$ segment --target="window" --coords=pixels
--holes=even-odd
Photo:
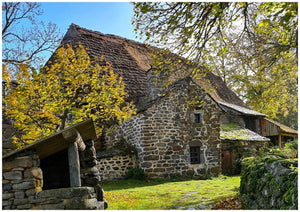
[[[194,123],[203,123],[203,114],[202,116],[203,112],[201,111],[194,111]]]
[[[190,160],[191,164],[200,164],[201,160],[200,162],[200,148],[199,146],[197,147],[190,147]]]

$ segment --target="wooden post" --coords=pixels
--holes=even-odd
[[[279,147],[282,147],[282,141],[281,134],[279,134],[278,137],[278,141]]]
[[[77,143],[75,142],[73,143],[71,143],[68,149],[69,170],[70,176],[70,186],[73,187],[79,187],[81,186],[80,171],[80,163],[78,150]]]

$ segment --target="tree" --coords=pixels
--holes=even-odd
[[[171,3],[171,2],[159,3],[144,2],[142,3],[135,3],[133,24],[135,25],[135,30],[140,36],[145,38],[147,43],[163,48],[168,48],[173,52],[186,58],[188,62],[202,65],[222,77],[227,84],[244,100],[254,109],[266,114],[273,119],[287,117],[289,113],[297,113],[297,48],[298,22],[297,3],[292,2],[260,3],[237,3],[217,2],[212,3],[204,2]],[[198,74],[195,70],[193,73]],[[161,59],[158,63],[162,63]]]
[[[60,34],[56,25],[50,22],[46,24],[42,21],[38,21],[38,17],[43,13],[40,7],[40,4],[36,2],[3,2],[2,5],[2,61],[17,65],[26,61],[29,61],[36,66],[45,64],[44,58],[41,53],[46,52],[51,52],[55,50],[59,44]]]
[[[39,138],[46,136],[52,133],[63,129],[67,126],[81,121],[87,118],[93,118],[96,125],[97,136],[101,135],[103,129],[113,122],[119,123],[129,118],[135,111],[133,104],[125,102],[126,94],[124,90],[125,86],[121,77],[114,73],[110,64],[108,63],[104,66],[100,66],[97,61],[91,62],[89,57],[82,46],[80,44],[74,51],[69,44],[67,48],[61,47],[57,50],[53,61],[48,62],[44,69],[37,71],[30,66],[29,62],[21,63],[16,70],[9,66],[4,66],[3,73],[3,77],[8,85],[9,91],[4,100],[6,107],[6,115],[14,120],[13,125],[22,133],[14,137],[14,141],[21,145],[34,142]],[[13,79],[19,84],[15,87],[10,83]],[[12,76],[16,72],[16,79]]]
[[[274,20],[268,20],[268,24],[264,27],[261,23],[261,28],[254,30],[259,25],[253,14],[248,28],[252,30],[252,34],[240,36],[237,40],[235,34],[231,33],[226,33],[227,41],[226,51],[221,51],[220,48],[226,48],[216,40],[214,45],[217,49],[218,55],[209,59],[212,61],[211,69],[215,72],[219,74],[228,85],[233,90],[254,109],[267,114],[271,118],[279,120],[283,123],[293,127],[297,127],[297,121],[295,118],[292,123],[287,121],[291,119],[291,114],[297,118],[297,57],[296,48],[284,47],[281,40],[277,38],[278,34],[274,33],[261,33],[261,30],[270,30],[270,25],[275,26]],[[284,48],[289,48],[289,51],[283,51]],[[292,41],[291,45],[296,45]]]

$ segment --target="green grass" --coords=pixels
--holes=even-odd
[[[140,181],[136,180],[122,180],[105,183],[102,186],[105,192],[105,198],[109,205],[108,210],[144,210],[185,209],[189,208],[202,209],[209,209],[211,205],[224,197],[236,196],[238,193],[240,182],[240,176],[229,177],[221,176],[207,180],[195,180],[179,181],[175,182],[169,179],[165,180]]]

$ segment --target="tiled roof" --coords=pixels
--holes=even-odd
[[[226,109],[226,107],[234,110],[238,112],[243,114],[243,115],[260,116],[266,116],[266,115],[253,110],[249,109],[245,107],[240,106],[235,104],[233,104],[226,102],[218,101],[218,102],[221,106],[222,107],[223,107],[225,111]]]
[[[105,34],[98,32],[86,29],[72,23],[62,41],[63,44],[69,43],[73,46],[79,42],[86,48],[88,48],[87,52],[91,58],[104,56],[106,60],[112,64],[113,70],[121,76],[126,85],[126,90],[129,95],[129,100],[137,103],[139,98],[140,97],[146,95],[147,83],[147,71],[152,67],[150,66],[151,60],[151,52],[156,48],[152,47],[149,48],[144,44],[114,35]],[[246,106],[236,94],[226,86],[222,79],[214,74],[209,72],[205,77],[215,88],[210,94],[216,100],[227,102],[246,107]]]
[[[242,141],[270,141],[270,139],[262,136],[248,129],[245,129],[238,126],[234,124],[222,124],[220,130],[220,136],[221,140],[225,140]]]

